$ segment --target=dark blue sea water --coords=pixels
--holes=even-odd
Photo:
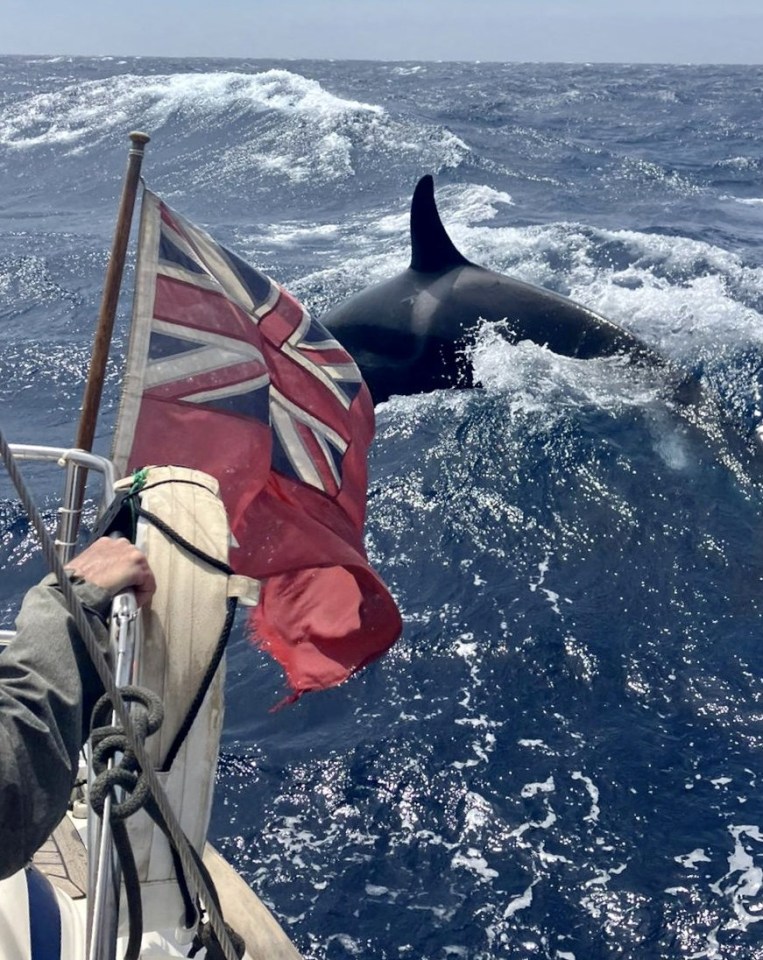
[[[527,343],[510,347],[486,330],[470,359],[486,389],[395,399],[377,408],[377,438],[371,456],[367,546],[404,612],[405,634],[393,652],[342,687],[271,714],[284,689],[278,671],[237,631],[229,659],[228,709],[212,834],[310,958],[441,959],[763,958],[763,517],[761,485],[740,483],[651,383],[616,359],[576,362]],[[759,423],[763,356],[763,68],[3,58],[0,69],[0,419],[11,440],[72,443],[130,129],[152,133],[144,169],[147,180],[167,201],[289,287],[315,313],[408,264],[407,209],[418,176],[433,172],[441,214],[459,248],[478,263],[573,296],[627,327],[703,379],[742,438]],[[0,612],[5,620],[42,565],[28,528],[6,483],[1,498]],[[105,454],[114,422],[130,300],[128,275],[97,442]],[[58,482],[31,471],[40,500],[51,518]]]

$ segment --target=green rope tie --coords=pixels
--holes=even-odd
[[[132,485],[128,494],[131,496],[139,492],[144,487],[148,477],[149,469],[147,466],[134,471],[132,477]]]

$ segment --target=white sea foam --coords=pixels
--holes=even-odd
[[[416,64],[418,65],[404,66],[398,66],[392,69],[392,73],[398,76],[405,76],[414,75],[422,72],[426,72],[426,66],[422,64]]]
[[[486,323],[481,328],[468,352],[476,378],[487,388],[505,393],[512,412],[526,416],[543,415],[547,423],[565,416],[567,411],[587,405],[608,410],[615,416],[626,407],[644,407],[658,400],[660,393],[658,381],[650,382],[648,377],[636,377],[626,359],[618,357],[587,360],[564,357],[529,341],[511,345],[502,334],[500,325]]]
[[[689,960],[702,960],[703,957],[707,960],[723,960],[725,954],[722,950],[717,937],[721,925],[717,925],[706,934],[705,939],[704,949],[698,952],[689,955]]]
[[[229,71],[141,76],[130,74],[72,84],[10,103],[0,114],[0,145],[19,150],[42,145],[53,145],[75,151],[107,139],[123,136],[124,129],[139,128],[155,134],[174,120],[181,120],[186,137],[194,131],[220,132],[219,143],[211,138],[202,155],[194,145],[194,163],[187,184],[198,187],[212,180],[239,178],[257,171],[298,183],[314,176],[329,181],[354,176],[353,153],[356,149],[370,157],[406,154],[436,170],[459,164],[470,152],[467,144],[444,127],[413,124],[392,118],[383,107],[337,96],[314,80],[281,68],[251,74]],[[223,136],[237,120],[256,128],[231,143]]]
[[[622,863],[617,866],[613,867],[608,870],[600,869],[596,869],[594,877],[586,881],[582,885],[584,888],[599,887],[606,887],[609,883],[613,876],[623,873],[627,867],[627,863]]]
[[[521,797],[528,798],[541,794],[554,792],[555,788],[555,783],[553,775],[542,782],[529,783],[523,786],[521,790]]]
[[[756,168],[759,161],[755,158],[749,156],[740,155],[732,157],[725,158],[716,162],[715,166],[721,168],[729,168],[744,171],[757,169]]]
[[[599,799],[599,791],[591,779],[583,774],[579,771],[572,772],[572,779],[582,781],[585,785],[591,800],[591,808],[589,813],[583,819],[591,822],[597,822],[600,814]]]
[[[282,221],[275,224],[270,224],[262,227],[255,235],[248,233],[242,233],[237,238],[238,246],[245,250],[255,244],[259,245],[266,243],[275,246],[290,248],[299,248],[307,242],[314,246],[324,243],[334,248],[337,239],[341,234],[341,227],[337,224],[315,224],[306,222]]]
[[[710,858],[706,856],[704,849],[698,848],[688,854],[677,856],[673,859],[686,869],[696,869],[696,865],[701,862],[711,862]]]
[[[482,882],[489,881],[499,876],[498,872],[488,866],[487,861],[480,851],[474,848],[469,848],[463,852],[457,852],[452,859],[451,864],[453,868],[463,868],[475,875]]]
[[[533,896],[532,891],[534,884],[531,884],[521,895],[511,900],[505,909],[504,914],[504,918],[509,918],[519,911],[525,909],[531,905]]]
[[[651,423],[652,427],[659,426],[657,430],[653,432],[654,436],[653,445],[656,452],[667,466],[676,471],[684,470],[691,462],[687,451],[685,437],[668,429],[663,417],[658,417],[654,411]]]
[[[723,787],[732,782],[732,778],[724,776],[721,776],[716,778],[709,780],[717,790]]]
[[[391,894],[390,889],[388,887],[371,884],[366,882],[365,889],[366,894],[373,897],[383,897]],[[396,893],[392,893],[392,900],[396,898]]]
[[[559,607],[560,595],[556,592],[548,588],[542,586],[545,581],[545,576],[549,569],[549,562],[550,556],[548,553],[542,562],[538,564],[539,577],[537,581],[529,583],[530,592],[535,592],[539,590],[543,593],[557,615],[561,615],[561,611]],[[565,603],[572,603],[568,598],[563,598]]]
[[[543,740],[539,739],[528,739],[524,738],[517,741],[518,745],[533,749],[538,749],[547,754],[553,754],[553,752]]]
[[[735,919],[724,924],[724,928],[746,930],[750,925],[763,921],[763,868],[759,864],[763,863],[763,832],[757,825],[731,825],[728,829],[734,840],[734,849],[728,858],[728,872],[709,888],[716,894],[724,896],[730,900]]]
[[[495,219],[501,206],[513,206],[514,202],[510,194],[495,189],[483,184],[467,184],[463,185],[448,185],[437,191],[437,204],[442,218],[448,225],[448,232],[455,237],[459,232],[461,226],[475,222]]]
[[[365,946],[363,942],[353,937],[346,933],[337,933],[329,935],[326,939],[324,949],[328,952],[327,947],[333,942],[338,943],[341,950],[345,953],[353,956],[362,957],[365,951]]]

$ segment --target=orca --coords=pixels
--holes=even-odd
[[[495,328],[511,342],[532,341],[562,355],[582,359],[623,355],[629,361],[652,372],[676,413],[711,445],[716,458],[725,464],[745,487],[763,482],[763,427],[746,437],[693,373],[685,371],[629,331],[591,309],[553,291],[500,274],[472,263],[455,246],[443,226],[435,202],[433,176],[421,177],[413,194],[410,217],[411,265],[399,275],[364,290],[329,310],[321,321],[356,361],[376,405],[395,395],[410,395],[444,388],[476,386],[465,352],[483,321],[495,322]]]
[[[420,178],[413,195],[410,215],[411,265],[399,275],[364,290],[330,309],[321,319],[335,338],[347,349],[359,367],[376,405],[396,394],[405,395],[449,387],[470,387],[475,385],[464,351],[482,321],[501,321],[499,329],[512,343],[528,339],[559,354],[584,359],[624,354],[637,363],[660,368],[676,377],[676,388],[694,395],[693,385],[665,359],[636,336],[600,314],[558,293],[500,274],[472,263],[456,248],[442,224],[435,201],[433,177],[429,174]]]

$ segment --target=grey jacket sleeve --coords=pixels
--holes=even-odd
[[[78,767],[78,753],[87,735],[90,712],[103,689],[54,578],[49,576],[26,594],[16,625],[18,635],[0,657],[0,880],[21,868],[51,833],[66,811]],[[104,590],[81,581],[74,588],[105,651],[109,640],[104,621],[110,611],[110,597]]]

